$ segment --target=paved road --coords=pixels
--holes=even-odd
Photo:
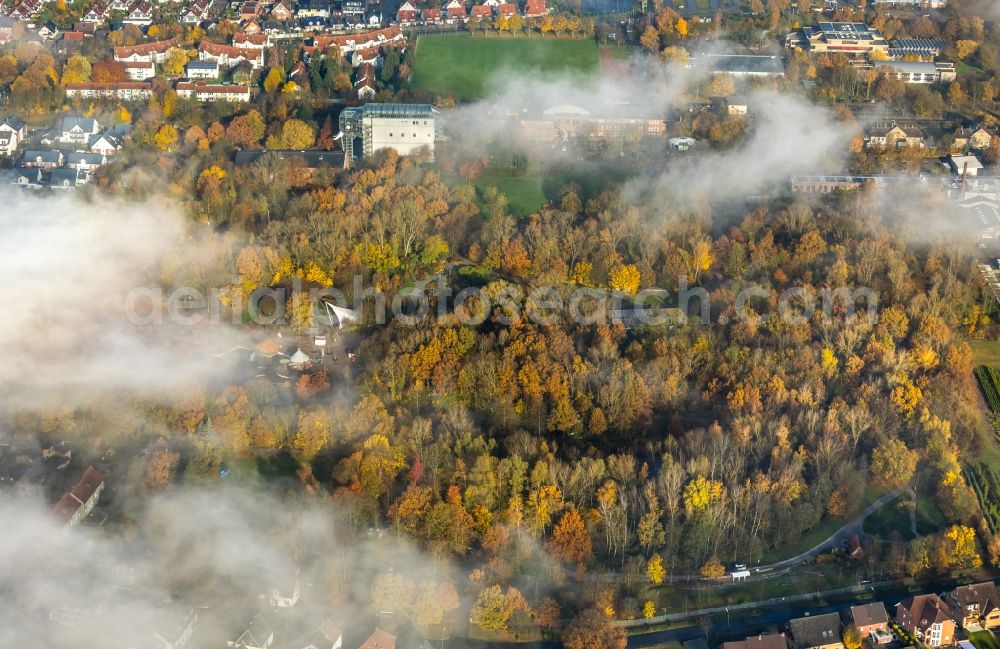
[[[900,487],[886,493],[875,501],[859,514],[819,544],[795,556],[770,564],[754,566],[752,570],[754,577],[768,578],[773,577],[774,573],[785,570],[803,563],[831,549],[845,546],[853,535],[864,536],[863,527],[865,520],[875,512],[908,492],[915,501],[916,497],[912,489]],[[592,581],[607,582],[618,582],[622,578],[618,572],[589,574],[581,576]],[[705,579],[699,574],[694,575],[669,575],[666,580],[670,583],[701,581]],[[911,520],[914,536],[916,536],[915,505],[911,512]]]
[[[782,569],[800,564],[830,549],[837,547],[843,547],[853,535],[864,536],[863,526],[866,519],[884,506],[894,501],[904,494],[909,493],[915,502],[916,496],[912,489],[901,487],[887,493],[872,503],[856,517],[842,527],[832,535],[816,546],[798,555],[760,568],[769,569]],[[911,510],[911,520],[914,536],[916,536],[915,517],[915,512]]]

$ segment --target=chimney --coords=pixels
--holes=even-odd
[[[967,184],[967,180],[968,162],[966,161],[963,165],[962,177],[961,190],[961,199],[963,200],[965,199]]]

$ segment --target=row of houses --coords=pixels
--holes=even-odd
[[[246,61],[255,70],[262,68],[265,64],[266,50],[270,43],[268,35],[236,34],[231,45],[210,42],[206,39],[200,42],[198,48],[198,60],[213,62],[230,68]],[[114,60],[127,65],[165,64],[171,50],[182,48],[175,38],[127,46],[115,47],[113,51]]]
[[[428,7],[420,10],[409,0],[407,0],[400,5],[396,15],[397,22],[404,25],[419,23],[434,23],[464,21],[470,18],[483,20],[504,16],[508,17],[519,14],[526,18],[534,18],[543,16],[549,13],[545,0],[527,0],[520,11],[516,3],[497,0],[485,0],[480,4],[475,4],[468,10],[463,0],[450,0],[441,7]]]
[[[904,633],[928,647],[948,646],[956,643],[958,629],[970,632],[1000,628],[1000,596],[993,581],[957,587],[944,595],[924,594],[908,598],[896,604],[894,623]],[[844,649],[843,635],[846,628],[853,625],[872,648],[894,643],[893,624],[882,602],[851,606],[840,613],[812,615],[791,620],[787,626],[787,632],[772,634],[762,634],[722,644],[720,649]]]
[[[892,121],[876,123],[865,129],[864,139],[866,148],[884,150],[914,148],[922,149],[927,147],[927,135],[918,125]],[[991,146],[998,134],[997,130],[978,125],[970,127],[961,127],[953,131],[952,151],[984,151]]]
[[[148,81],[141,82],[113,82],[105,83],[91,82],[66,84],[65,89],[67,97],[91,99],[111,99],[123,102],[145,101],[153,96],[153,83]],[[178,97],[204,102],[222,101],[240,103],[250,102],[252,95],[251,86],[212,84],[201,81],[178,81],[175,87]]]
[[[124,0],[102,0],[90,6],[81,18],[83,22],[98,25],[110,22],[114,13],[122,15],[121,22],[141,26],[150,26],[153,21],[153,4],[148,0],[140,0],[132,4]]]

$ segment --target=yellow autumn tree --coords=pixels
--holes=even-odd
[[[954,525],[945,532],[944,536],[946,540],[947,553],[951,560],[953,566],[963,569],[972,569],[979,568],[983,563],[976,547],[975,529],[964,525]]]
[[[176,128],[172,125],[168,124],[164,124],[158,130],[154,136],[154,145],[161,151],[168,152],[173,150],[176,146],[179,138],[179,134]]]
[[[662,558],[659,554],[654,554],[647,563],[646,568],[646,573],[650,581],[654,585],[661,585],[665,579],[666,573]]]
[[[720,500],[723,494],[723,486],[721,482],[714,480],[709,480],[702,476],[698,476],[685,486],[683,492],[683,499],[685,510],[690,514],[701,512],[708,508],[711,504]]]
[[[608,284],[610,289],[632,295],[636,294],[640,286],[641,276],[637,266],[633,264],[624,265],[620,264],[612,268],[609,277]]]
[[[271,67],[268,72],[263,83],[264,90],[270,95],[280,88],[284,81],[284,73],[282,69],[278,67]]]

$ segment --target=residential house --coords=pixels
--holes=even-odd
[[[26,150],[22,155],[20,165],[26,168],[49,169],[53,169],[61,166],[63,162],[63,154],[57,150]]]
[[[65,166],[68,168],[87,172],[91,172],[108,163],[107,157],[103,154],[88,152],[68,152],[65,157]]]
[[[996,132],[982,127],[977,127],[973,129],[961,129],[955,133],[955,146],[958,148],[965,148],[965,146],[974,150],[982,150],[988,148],[991,144]]]
[[[297,604],[300,598],[300,585],[297,570],[283,585],[273,587],[267,595],[269,605],[273,608],[292,608]]]
[[[177,82],[176,91],[179,97],[192,99],[202,102],[215,102],[220,101],[242,103],[250,101],[251,97],[251,91],[250,86],[220,85],[186,82]]]
[[[169,50],[178,46],[176,39],[167,39],[169,40],[157,41],[129,46],[125,46],[115,47],[113,51],[115,61],[122,62],[151,62],[162,64],[166,62],[167,54]]]
[[[484,4],[479,5],[474,5],[471,10],[471,17],[480,20],[487,20],[493,17],[493,9],[490,5]]]
[[[56,130],[56,141],[66,144],[87,144],[92,136],[100,132],[100,125],[95,119],[86,117],[68,116],[62,118]]]
[[[417,22],[419,17],[419,13],[415,6],[408,0],[407,0],[402,3],[397,11],[396,19],[399,24],[408,24]]]
[[[68,527],[76,526],[89,515],[96,505],[103,491],[106,477],[94,467],[89,466],[75,486],[65,493],[63,497],[53,506],[52,513]],[[77,170],[64,170],[54,169],[51,175],[57,178],[59,187],[68,187],[70,183],[75,185],[78,179]],[[69,174],[58,173],[62,171],[72,171],[72,183]]]
[[[762,634],[745,638],[744,640],[727,642],[721,645],[719,649],[788,649],[787,638],[783,632],[779,634]]]
[[[357,73],[354,85],[355,91],[359,99],[366,100],[371,100],[377,95],[377,85],[375,79],[376,70],[374,64],[363,64],[357,68]]]
[[[197,25],[211,18],[211,4],[210,0],[197,0],[191,3],[181,15],[181,22],[186,25]]]
[[[442,10],[437,7],[429,7],[423,9],[421,13],[423,22],[428,23],[438,23],[442,22]]]
[[[205,61],[197,60],[188,62],[185,68],[185,74],[188,79],[216,79],[219,77],[220,67],[217,61]]]
[[[272,19],[280,22],[284,22],[292,18],[292,12],[290,7],[290,3],[285,0],[280,0],[272,6],[270,10],[270,15]]]
[[[199,46],[199,59],[203,61],[215,61],[221,66],[233,67],[244,61],[248,62],[254,70],[264,67],[264,49],[251,49],[241,48],[229,45],[222,45],[203,40]]]
[[[504,2],[498,4],[496,8],[496,12],[498,16],[508,17],[508,18],[518,13],[516,4],[512,2]]]
[[[330,0],[301,0],[298,4],[295,15],[300,18],[309,17],[329,18],[331,13],[330,8]]]
[[[342,630],[330,620],[326,618],[310,636],[301,649],[342,649],[343,643]]]
[[[14,20],[25,22],[29,21],[35,12],[28,3],[23,2],[14,6],[8,14],[8,17]]]
[[[351,54],[350,59],[353,67],[357,67],[363,65],[371,65],[379,67],[382,53],[380,47],[372,47],[370,48],[356,50]]]
[[[132,643],[127,644],[125,649],[183,649],[188,646],[198,621],[198,616],[195,609],[180,609],[175,611],[171,610],[159,611],[158,617],[150,628],[146,630]]]
[[[525,4],[524,15],[527,18],[531,18],[540,17],[548,14],[549,12],[545,0],[527,0]]]
[[[43,40],[55,40],[61,35],[61,31],[57,25],[53,21],[48,21],[39,28],[38,33],[39,37]]]
[[[147,81],[140,82],[98,83],[76,83],[66,84],[65,89],[67,97],[104,98],[110,98],[122,101],[139,101],[148,99],[152,94],[152,83]]]
[[[24,122],[17,118],[12,117],[0,120],[0,154],[8,156],[12,156],[20,144],[26,139],[27,133],[26,127]]]
[[[841,636],[841,623],[839,615],[835,613],[820,615],[815,615],[794,619],[789,622],[789,627],[792,639],[791,645],[792,649],[844,649]]]
[[[993,629],[1000,627],[1000,595],[994,582],[985,582],[958,587],[945,595],[945,601],[954,614],[954,620],[962,628],[966,630]]]
[[[313,45],[307,49],[310,53],[323,52],[335,45],[344,56],[354,61],[352,54],[357,51],[364,50],[365,54],[354,62],[355,67],[365,62],[372,62],[378,59],[373,55],[373,51],[381,52],[383,47],[397,47],[405,50],[407,40],[398,26],[393,26],[383,29],[365,32],[339,35],[318,35],[313,40]]]
[[[342,0],[341,5],[341,14],[345,21],[349,23],[360,23],[364,16],[366,9],[366,0]]]
[[[244,23],[257,20],[256,19],[260,16],[262,9],[258,3],[253,1],[246,1],[241,4],[239,10],[239,19],[241,23]]]
[[[106,156],[111,156],[119,151],[121,144],[118,138],[106,132],[95,136],[91,139],[89,146],[90,152]]]
[[[82,21],[89,23],[100,24],[106,21],[110,12],[110,5],[106,2],[98,2],[89,8],[82,18]]]
[[[910,148],[924,148],[924,132],[916,126],[902,126],[893,121],[888,124],[876,126],[870,129],[866,134],[865,139],[867,148],[895,149]]]
[[[228,641],[227,646],[231,649],[269,649],[274,641],[274,636],[273,631],[269,623],[261,616],[258,614],[253,616],[249,623],[238,638],[234,641]]]
[[[929,594],[912,597],[897,604],[896,611],[896,621],[903,630],[913,635],[924,644],[931,647],[937,647],[950,645],[954,642],[955,624],[952,612],[946,603],[937,594]]]
[[[111,0],[110,9],[116,12],[127,13],[129,10],[131,4],[129,0]]]
[[[151,61],[147,62],[133,62],[123,63],[124,69],[130,80],[135,81],[143,81],[155,77],[156,64]]]
[[[262,50],[266,48],[270,45],[270,37],[266,34],[251,34],[243,32],[234,35],[232,45],[237,48]]]
[[[892,641],[892,636],[889,631],[888,616],[885,608],[882,602],[853,606],[845,612],[845,623],[852,624],[859,630],[863,638],[869,639],[875,645],[886,644]]]
[[[450,22],[457,20],[466,20],[467,15],[464,3],[460,0],[450,0],[444,7],[445,16],[447,21]]]
[[[124,20],[125,23],[130,24],[144,26],[151,25],[153,16],[151,3],[147,0],[143,0],[130,11]]]
[[[377,627],[375,630],[361,646],[359,649],[395,649],[396,645],[396,636],[393,635]]]
[[[75,45],[82,43],[87,38],[91,36],[83,32],[84,31],[64,31],[62,35],[62,41],[65,43],[71,43]]]
[[[42,170],[37,168],[29,167],[16,167],[8,172],[3,172],[3,178],[5,183],[33,189],[41,188],[42,184]]]
[[[17,151],[17,136],[13,133],[9,131],[0,131],[0,155],[11,157]]]
[[[77,186],[86,184],[89,179],[89,174],[77,170],[65,168],[54,169],[50,174],[47,185],[50,189],[57,190],[74,190]],[[55,513],[62,519],[63,513],[60,511]]]

